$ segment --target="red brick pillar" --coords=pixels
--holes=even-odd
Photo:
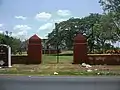
[[[41,63],[42,55],[42,49],[41,40],[37,35],[33,35],[29,40],[28,49],[28,63],[31,64],[40,64]]]
[[[87,60],[88,60],[87,55],[87,41],[85,37],[86,36],[81,35],[83,34],[78,34],[74,39],[74,48],[73,53],[74,51],[73,60],[74,58],[73,63],[74,64],[87,63],[88,63]]]

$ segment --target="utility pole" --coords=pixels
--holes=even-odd
[[[93,44],[92,49],[92,50],[94,54],[94,37],[93,28],[94,24],[92,24],[92,46]]]
[[[58,24],[56,22],[55,24],[56,36],[57,37],[56,41],[57,39],[56,43],[57,55],[57,63],[59,63],[59,42],[58,38],[59,40],[58,33]]]

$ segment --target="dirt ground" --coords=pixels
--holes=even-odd
[[[1,68],[0,70],[0,74],[25,74],[30,75],[28,74],[32,75],[30,74],[43,75],[54,75],[54,72],[58,72],[59,75],[82,75],[80,74],[87,75],[115,75],[119,76],[120,74],[120,65],[118,66],[102,65],[92,65],[92,66],[88,68],[81,65],[67,64],[48,64],[32,65],[21,65],[15,64],[17,65],[13,65],[12,68]]]

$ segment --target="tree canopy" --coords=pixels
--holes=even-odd
[[[102,52],[108,48],[113,48],[112,44],[108,43],[109,42],[114,42],[114,44],[117,40],[118,42],[119,36],[118,29],[113,21],[112,17],[111,19],[111,14],[105,14],[91,13],[90,15],[83,18],[70,18],[69,20],[65,21],[55,24],[55,27],[52,32],[48,34],[48,42],[46,42],[50,44],[54,47],[56,46],[56,42],[59,42],[59,48],[68,49],[73,49],[73,40],[76,35],[76,34],[80,33],[84,34],[87,38],[88,44],[89,52],[92,53],[95,51]]]
[[[10,37],[11,33],[12,32],[5,31],[5,33],[1,34],[0,35],[0,44],[5,44],[10,46],[12,50],[12,53],[15,54],[19,51],[21,50],[21,43],[22,43],[20,39],[13,38],[11,35]]]

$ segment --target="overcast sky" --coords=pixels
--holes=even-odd
[[[69,19],[71,17],[83,17],[89,15],[89,13],[101,13],[103,12],[101,6],[100,8],[100,4],[97,2],[100,0],[0,0],[0,33],[7,30],[11,32],[13,32],[12,36],[18,37],[22,39],[26,39],[35,34],[39,35],[39,37],[44,38],[50,32],[51,32],[54,27],[54,22],[58,22]]]

